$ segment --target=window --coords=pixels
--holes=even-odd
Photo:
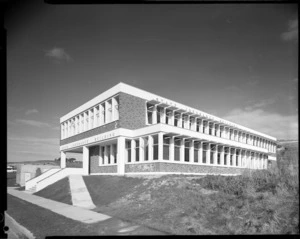
[[[135,142],[136,146],[135,144],[135,155],[136,157],[135,156],[136,162],[139,162],[139,147],[140,149],[139,139],[136,139]]]
[[[228,149],[225,148],[224,151],[225,149],[224,156],[224,165],[227,165],[228,161],[227,163],[228,156],[228,152],[229,154]]]
[[[105,161],[104,163],[105,155],[105,147],[103,146],[101,146],[101,153],[102,163],[104,166]]]
[[[85,130],[84,128],[85,131],[89,129],[88,126],[89,128],[89,117],[88,119],[89,113],[87,112],[89,111],[85,112],[85,118],[86,116],[85,125]]]
[[[196,119],[196,131],[199,132],[200,132],[200,119]]]
[[[111,150],[110,152],[111,147],[109,144],[106,149],[107,150],[106,155],[107,153],[108,163],[109,164],[111,164]]]
[[[185,141],[184,146],[185,144],[184,153],[184,160],[185,162],[189,162],[189,146],[190,142],[189,141]]]
[[[206,158],[206,153],[208,148],[208,144],[203,144],[203,156],[202,160],[203,158],[203,163],[207,163]]]
[[[212,135],[213,128],[213,124],[211,123],[207,124],[209,125],[209,135]]]
[[[238,150],[236,153],[236,166],[239,166],[238,160],[239,156]]]
[[[126,140],[126,148],[127,162],[131,162],[131,140]]]
[[[158,160],[158,135],[153,135],[153,160]]]
[[[220,165],[221,163],[221,159],[220,161],[221,157],[220,159],[221,152],[220,154],[220,149],[218,149],[217,156],[217,164]]]
[[[172,111],[171,110],[167,110],[166,108],[166,124],[171,124]]]
[[[158,106],[156,108],[157,113],[156,116],[157,119],[156,120],[157,123],[161,123],[161,115],[162,113],[161,112],[162,108]]]
[[[184,127],[185,125],[185,117],[182,113],[181,118],[181,127],[184,128],[186,127]]]
[[[180,161],[180,153],[181,139],[175,138],[174,139],[174,151],[175,149],[174,156],[174,160],[176,161]]]
[[[146,104],[147,110],[147,118],[148,124],[153,124],[153,120],[152,120],[154,108],[154,105],[148,103]]]
[[[166,136],[163,136],[163,159],[168,160],[169,160],[169,155],[170,141],[170,137]]]

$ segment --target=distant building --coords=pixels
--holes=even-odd
[[[255,169],[266,169],[269,163],[276,162],[276,138],[234,123],[193,108],[123,83],[120,83],[60,118],[61,130],[60,150],[61,154],[61,167],[66,168],[66,152],[83,153],[83,175],[104,174],[126,175],[131,174],[154,174],[181,173],[204,174],[241,174],[246,168]]]

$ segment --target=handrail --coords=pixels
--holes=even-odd
[[[37,183],[38,183],[54,175],[55,174],[59,173],[60,172],[65,169],[67,168],[61,168],[61,169],[54,173],[50,175],[49,176],[42,179],[36,182]]]

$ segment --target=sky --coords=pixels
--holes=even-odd
[[[123,82],[161,96],[231,121],[280,139],[298,139],[298,13],[296,4],[146,4],[52,5],[34,0],[30,4],[16,3],[7,9],[4,26],[7,31],[7,137],[8,161],[51,160],[59,157],[59,118],[65,114],[117,84]]]

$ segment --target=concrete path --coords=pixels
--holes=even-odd
[[[82,175],[70,175],[69,178],[70,191],[71,191],[72,204],[75,206],[84,208],[89,209],[93,209],[96,207],[93,202],[91,197],[87,189],[84,181],[82,177]]]
[[[108,219],[112,217],[99,213],[82,208],[70,205],[55,201],[44,198],[30,194],[25,193],[14,189],[8,188],[7,191],[10,194],[21,199],[37,205],[39,206],[47,209],[71,219],[85,223],[93,223],[103,221]]]
[[[5,212],[5,227],[6,225],[9,229],[6,234],[8,235],[8,239],[15,239],[24,238],[33,239],[35,238],[33,234],[28,230],[17,222],[10,216]]]
[[[7,192],[13,196],[17,197],[28,202],[49,210],[66,217],[83,223],[98,223],[97,226],[99,227],[97,235],[168,235],[168,233],[163,232],[144,226],[112,217],[86,209],[62,203],[47,199],[20,191],[13,188],[7,188]]]

